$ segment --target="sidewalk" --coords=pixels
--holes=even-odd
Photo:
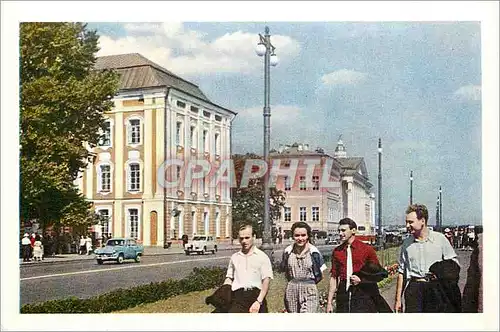
[[[94,254],[87,255],[71,254],[58,254],[51,257],[46,257],[41,261],[35,261],[23,262],[21,258],[19,261],[20,265],[46,264],[55,263],[70,262],[88,260],[92,260],[96,258]],[[165,249],[161,246],[144,246],[144,256],[152,256],[167,255],[180,254],[184,253],[181,243],[172,243],[171,248]],[[236,251],[240,250],[241,246],[235,239],[233,245],[229,241],[218,243],[218,251]],[[288,241],[284,241],[284,243],[280,244],[275,244],[274,247],[279,249],[284,248],[289,244]]]

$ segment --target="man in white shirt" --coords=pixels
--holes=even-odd
[[[411,235],[405,239],[402,245],[399,259],[398,276],[396,288],[396,295],[394,308],[396,312],[401,312],[402,308],[403,289],[404,290],[405,312],[426,312],[426,303],[429,299],[425,295],[437,284],[429,282],[435,278],[430,271],[430,267],[435,263],[445,260],[454,260],[458,265],[457,255],[450,243],[442,233],[436,232],[429,229],[427,225],[428,219],[428,211],[426,206],[422,204],[413,204],[408,207],[406,211],[406,225]],[[403,284],[405,277],[408,280],[405,288]]]
[[[229,313],[241,313],[245,312],[258,313],[263,313],[267,312],[267,303],[265,299],[269,288],[270,281],[273,277],[271,262],[268,256],[254,245],[255,233],[251,225],[245,225],[239,228],[239,241],[241,245],[241,250],[231,256],[224,284],[231,285],[232,295],[231,307]]]

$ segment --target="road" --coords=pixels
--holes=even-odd
[[[95,260],[86,260],[49,264],[22,265],[20,269],[20,305],[64,298],[72,296],[86,298],[105,293],[118,288],[130,288],[138,285],[164,281],[169,278],[180,279],[185,277],[196,267],[202,267],[215,266],[226,267],[233,251],[225,250],[215,254],[186,256],[183,254],[144,256],[140,264],[133,261],[125,261],[121,266],[111,262],[98,266]],[[320,250],[330,254],[333,246],[321,246]],[[274,257],[280,259],[283,250],[276,250]]]

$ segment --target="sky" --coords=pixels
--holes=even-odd
[[[89,28],[97,30],[100,36],[98,56],[137,52],[199,86],[212,101],[239,113],[233,123],[233,153],[253,152],[262,154],[264,78],[263,58],[258,57],[255,52],[259,33],[263,34],[266,24],[270,28],[272,44],[276,47],[279,65],[271,68],[271,148],[277,148],[280,144],[305,143],[313,148],[320,147],[332,155],[341,134],[349,156],[364,157],[374,192],[378,194],[378,138],[382,138],[382,215],[384,224],[403,223],[405,207],[409,201],[409,172],[413,171],[413,201],[426,204],[430,215],[430,224],[434,224],[439,185],[442,189],[443,224],[481,223],[481,22],[326,22],[176,22],[90,23]]]

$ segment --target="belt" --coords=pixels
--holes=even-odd
[[[427,275],[429,276],[421,277],[412,277],[411,276],[410,281],[415,282],[429,282],[437,279],[436,278],[435,276]]]
[[[310,284],[315,284],[315,280],[314,279],[306,278],[293,278],[295,279],[291,279],[289,282],[295,283]]]
[[[235,292],[251,291],[258,289],[260,288],[256,287],[242,287],[235,290]]]

